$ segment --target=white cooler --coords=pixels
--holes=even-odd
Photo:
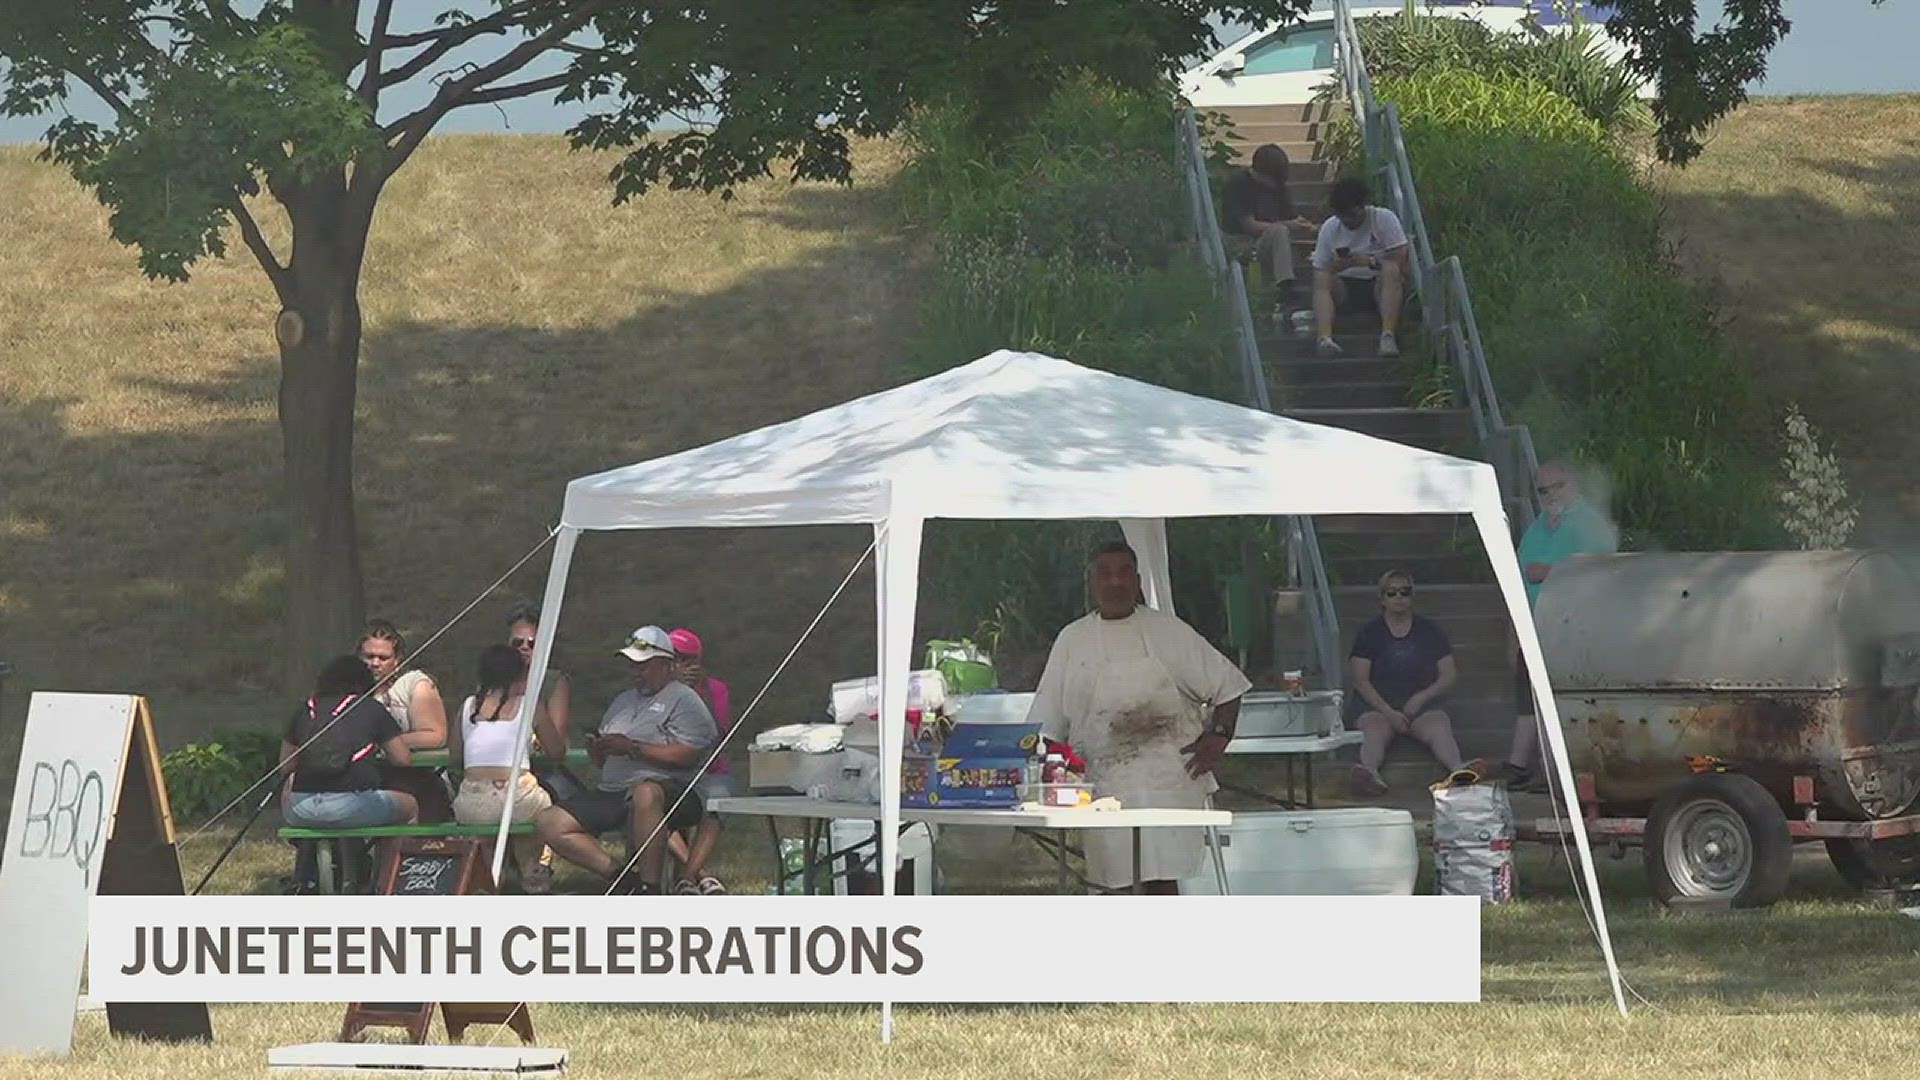
[[[1419,855],[1411,815],[1408,811],[1371,807],[1234,813],[1232,826],[1219,830],[1230,889],[1234,895],[1412,895],[1418,875]],[[1180,882],[1182,894],[1218,895],[1212,856],[1209,851],[1196,875]]]

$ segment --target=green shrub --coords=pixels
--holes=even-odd
[[[1532,426],[1543,453],[1573,453],[1603,468],[1610,482],[1612,506],[1629,546],[1756,547],[1774,541],[1766,461],[1756,453],[1744,418],[1752,393],[1747,375],[1725,350],[1708,311],[1682,282],[1660,240],[1658,203],[1601,127],[1537,81],[1446,70],[1379,82],[1382,95],[1400,105],[1404,135],[1435,251],[1462,257],[1495,381],[1505,410]]]
[[[220,742],[187,745],[163,756],[162,768],[173,813],[185,818],[201,818],[221,810],[278,765],[279,737],[261,732],[234,732]],[[254,798],[263,794],[263,788],[253,788]]]
[[[1427,15],[1369,17],[1357,21],[1362,53],[1375,82],[1427,76],[1446,71],[1466,71],[1497,80],[1526,79],[1549,88],[1608,133],[1618,135],[1641,131],[1652,118],[1647,104],[1638,97],[1638,77],[1600,51],[1597,31],[1586,25],[1561,34],[1495,33],[1484,25],[1468,20]]]

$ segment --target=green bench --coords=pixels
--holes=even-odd
[[[375,839],[397,837],[492,837],[498,835],[498,824],[469,825],[448,822],[436,823],[379,826],[344,829],[315,829],[286,826],[278,831],[279,838],[289,840],[325,840],[349,838]],[[529,835],[535,831],[532,822],[516,822],[509,826],[509,835]]]
[[[365,881],[348,881],[346,853],[339,842],[345,840],[365,840],[377,842],[384,839],[415,837],[441,838],[446,837],[491,838],[498,835],[498,824],[473,825],[446,822],[339,829],[317,829],[286,826],[279,829],[278,836],[283,840],[316,844],[317,882],[321,894],[340,894],[350,886],[365,886]],[[532,822],[516,822],[509,826],[509,835],[531,835],[535,830]]]

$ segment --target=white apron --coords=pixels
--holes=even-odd
[[[1205,730],[1204,706],[1183,695],[1165,664],[1150,655],[1139,661],[1108,661],[1102,658],[1082,662],[1093,689],[1086,715],[1070,721],[1068,740],[1087,762],[1095,797],[1116,797],[1124,808],[1204,809],[1217,784],[1210,773],[1198,779],[1186,775],[1187,756],[1179,752]],[[1204,851],[1204,829],[1162,827],[1141,829],[1139,878],[1143,881],[1183,879],[1199,871]],[[1081,831],[1090,881],[1113,889],[1133,884],[1133,830],[1099,829]]]

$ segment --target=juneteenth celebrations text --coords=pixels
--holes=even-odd
[[[131,963],[120,967],[123,975],[298,975],[483,974],[493,964],[514,975],[606,975],[725,974],[770,975],[917,974],[923,966],[919,926],[876,927],[790,926],[729,927],[718,931],[696,926],[512,926],[488,949],[480,927],[285,926],[253,925],[228,927],[148,927],[135,929]]]

